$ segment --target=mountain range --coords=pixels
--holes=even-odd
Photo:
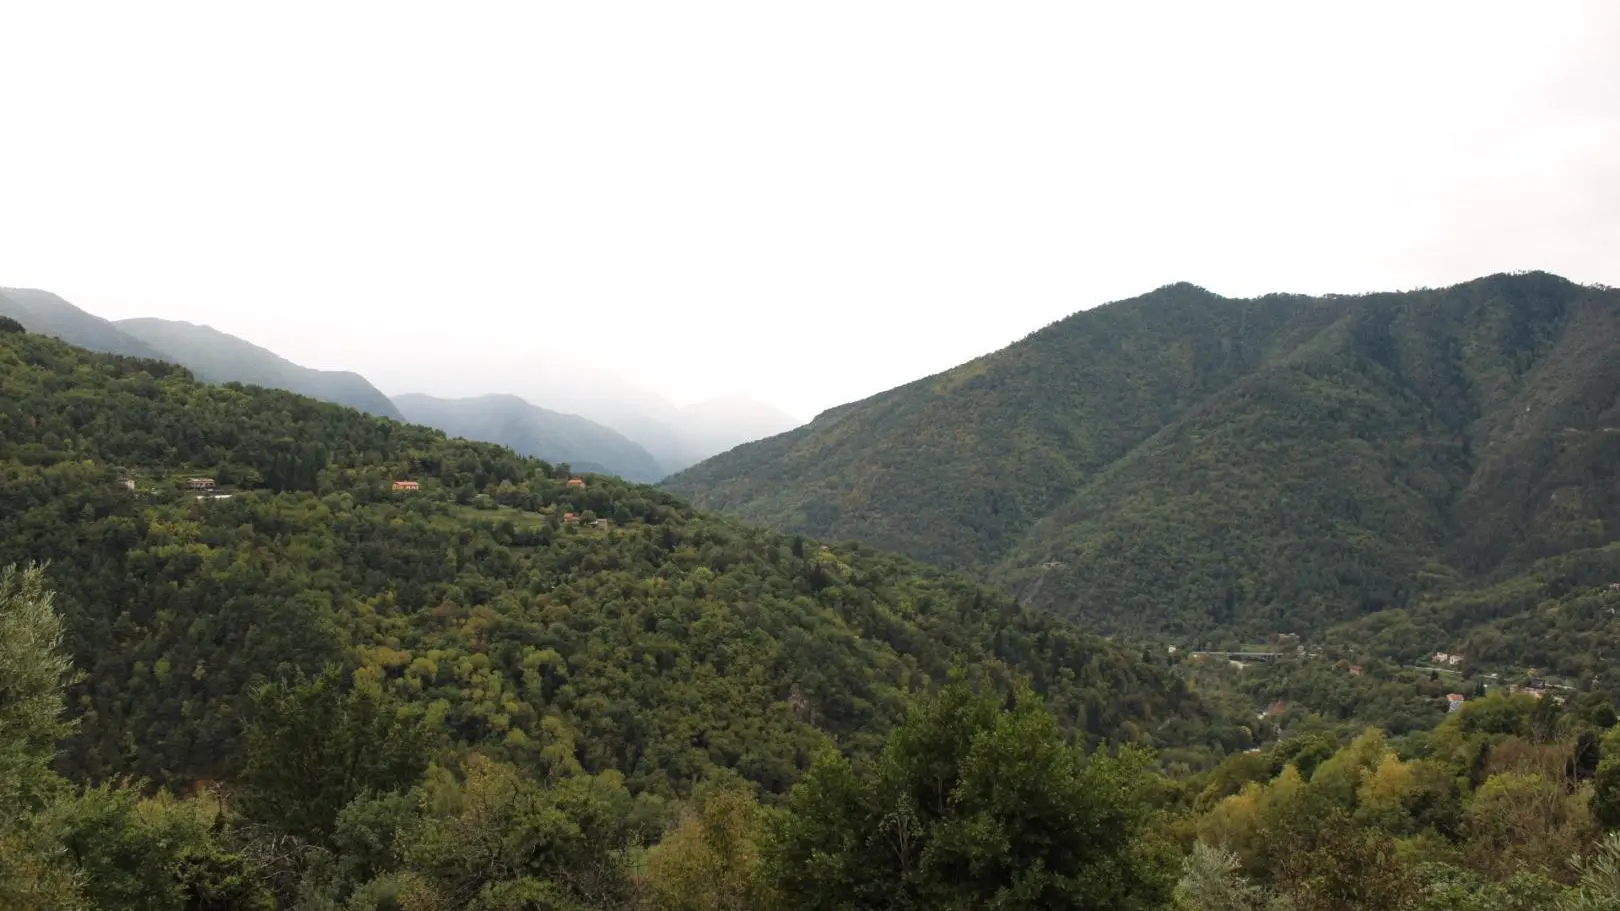
[[[573,755],[594,771],[618,769],[637,791],[678,794],[715,769],[734,768],[771,791],[790,786],[831,734],[845,748],[872,749],[904,714],[908,694],[943,678],[952,665],[1028,675],[1084,733],[1166,744],[1206,745],[1209,707],[1170,679],[1168,665],[1102,641],[958,577],[864,548],[828,549],[695,510],[654,488],[603,476],[584,477],[513,452],[270,389],[221,390],[169,364],[99,355],[24,331],[0,317],[0,564],[45,562],[85,684],[83,727],[64,762],[91,778],[126,770],[172,781],[235,771],[240,761],[240,717],[255,678],[354,659],[424,711],[438,701],[450,738],[538,767]],[[221,498],[193,494],[188,477],[214,478]]]
[[[159,352],[162,358],[187,366],[201,381],[218,383],[235,382],[289,391],[325,401],[347,405],[370,414],[400,420],[404,418],[391,401],[363,377],[353,372],[320,370],[299,366],[263,348],[208,326],[153,318],[132,318],[113,322],[116,328],[140,340]]]
[[[1075,317],[957,372],[834,411],[831,466],[880,490],[924,446],[985,455],[989,500],[1024,522],[1010,534],[973,539],[951,526],[956,491],[944,488],[886,525],[992,576],[1006,591],[863,545],[772,532],[696,508],[669,493],[260,385],[220,387],[162,359],[90,353],[0,319],[0,711],[0,788],[0,903],[7,907],[329,907],[690,909],[895,907],[1613,909],[1620,822],[1620,543],[1616,537],[1616,293],[1531,274],[1408,295],[1231,301],[1182,285]],[[1250,634],[1296,628],[1308,645],[1250,655],[1163,648],[1164,633]],[[439,402],[406,396],[408,406],[537,418],[523,400]],[[1017,499],[1066,466],[1075,489],[1038,518]],[[828,433],[827,414],[804,431],[736,450],[688,474]],[[1461,646],[1413,668],[1412,648],[1466,626]],[[932,452],[923,464],[965,490],[981,476]],[[1158,643],[1101,638],[1081,626],[1121,629]],[[934,425],[992,401],[1001,409]]]
[[[576,415],[564,414],[535,406],[514,395],[494,394],[462,399],[444,399],[421,394],[403,394],[391,399],[407,421],[432,427],[468,439],[500,442],[521,454],[567,464],[575,470],[615,474],[632,481],[654,482],[666,474],[656,459],[641,446],[616,431]]]
[[[213,328],[180,321],[144,318],[109,321],[89,313],[52,293],[41,290],[0,288],[0,314],[13,318],[30,331],[50,335],[93,351],[169,361],[186,367],[204,382],[223,383],[233,382],[287,390],[397,420],[403,419],[389,399],[357,373],[321,370],[299,366],[263,348]]]
[[[395,420],[411,420],[469,438],[509,446],[520,453],[641,481],[652,481],[738,444],[788,430],[800,421],[749,397],[725,396],[682,408],[614,377],[545,363],[520,362],[487,377],[497,388],[518,389],[524,394],[490,393],[449,398],[409,392],[392,400],[364,377],[351,371],[319,370],[300,366],[266,349],[206,325],[152,318],[109,321],[85,311],[52,293],[40,290],[0,288],[0,312],[34,332],[53,336],[93,351],[170,361],[185,366],[204,382],[240,383],[290,391]]]
[[[1620,520],[1620,291],[1529,273],[1495,275],[1444,289],[1348,296],[1229,299],[1185,283],[1075,314],[993,354],[819,416],[790,433],[737,448],[667,479],[663,486],[699,505],[788,532],[864,543],[981,575],[1030,604],[1104,632],[1192,637],[1261,636],[1281,631],[1321,636],[1339,625],[1499,583],[1563,555],[1586,553],[1608,567]],[[1449,635],[1497,616],[1482,609],[1448,616]]]

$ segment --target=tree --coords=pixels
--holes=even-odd
[[[1620,833],[1611,833],[1604,837],[1590,857],[1574,859],[1572,865],[1579,878],[1574,888],[1561,897],[1557,905],[1557,911],[1596,911],[1620,907]]]
[[[959,675],[935,697],[922,703],[889,739],[877,766],[860,774],[838,755],[823,756],[794,791],[768,854],[772,879],[788,905],[809,909],[888,908],[1113,909],[1157,906],[1169,897],[1169,875],[1144,852],[1139,840],[1149,812],[1144,787],[1151,777],[1143,754],[1087,754],[1066,742],[1054,718],[1028,688],[1017,691],[1008,710],[994,694],[969,685]]]
[[[632,885],[624,853],[632,836],[628,824],[630,799],[617,773],[567,775],[547,786],[520,774],[517,769],[475,753],[467,757],[461,779],[436,766],[417,790],[420,820],[400,834],[400,853],[408,872],[394,880],[398,888],[414,895],[411,909],[494,911],[544,909],[559,911],[625,907]]]
[[[20,571],[10,566],[0,571],[0,907],[49,909],[78,907],[78,877],[68,865],[56,833],[38,814],[66,785],[49,769],[58,740],[70,733],[72,724],[63,719],[64,689],[74,678],[71,661],[62,652],[62,624],[52,608],[53,593],[46,587],[43,568],[31,564]]]
[[[33,564],[18,572],[14,566],[0,570],[0,813],[36,808],[60,783],[49,769],[58,742],[72,732],[73,724],[64,718],[64,689],[76,679],[71,660],[62,652],[63,627],[52,606],[53,594],[47,589],[42,568]]]
[[[104,784],[59,802],[51,811],[73,862],[84,875],[84,893],[93,907],[134,911],[268,911],[275,906],[267,889],[254,880],[242,856],[222,850],[215,841],[216,807],[197,800],[178,800],[166,794],[143,800],[134,786]]]
[[[678,822],[648,855],[646,882],[650,906],[657,911],[746,911],[771,906],[762,866],[761,844],[764,837],[765,812],[748,792],[735,784],[707,789],[680,813]]]
[[[344,691],[339,670],[330,667],[310,681],[264,683],[253,692],[253,714],[247,729],[248,760],[241,776],[238,809],[245,817],[318,844],[329,838],[339,813],[351,801],[365,792],[384,793],[408,788],[418,780],[431,758],[434,739],[429,723],[410,720],[383,694],[376,676],[357,671],[352,688]]]
[[[1194,843],[1192,852],[1184,859],[1182,876],[1175,887],[1174,902],[1175,911],[1291,911],[1292,905],[1288,900],[1250,882],[1241,875],[1239,857],[1231,851],[1214,847],[1201,840]]]

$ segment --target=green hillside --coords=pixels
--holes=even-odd
[[[647,450],[618,432],[577,415],[564,414],[535,406],[516,396],[496,394],[457,399],[443,399],[421,394],[396,395],[392,400],[406,420],[445,431],[451,435],[508,446],[521,455],[531,456],[555,463],[565,463],[577,470],[592,470],[615,474],[632,481],[653,482],[665,475],[657,461]]]
[[[404,420],[393,403],[362,376],[353,372],[320,370],[300,366],[268,350],[213,328],[186,322],[151,318],[117,320],[114,326],[158,351],[161,357],[186,366],[202,381],[218,383],[236,382],[289,391],[321,400],[349,406],[374,415]]]
[[[733,769],[772,792],[791,785],[821,745],[834,740],[856,753],[871,748],[903,713],[910,694],[939,681],[952,663],[1031,678],[1061,716],[1087,734],[1161,744],[1245,746],[1251,734],[1211,718],[1169,671],[952,576],[859,547],[826,549],[692,510],[667,494],[607,477],[567,478],[543,462],[279,391],[204,385],[172,365],[94,355],[33,334],[0,333],[0,565],[47,560],[74,658],[89,677],[72,698],[82,724],[63,765],[89,777],[131,771],[168,781],[230,777],[241,762],[240,721],[249,683],[337,664],[375,669],[389,690],[421,711],[439,711],[451,739],[532,768],[572,755],[590,771],[619,770],[634,790],[677,794],[714,769]],[[186,490],[186,479],[205,475],[217,483],[211,494]],[[413,493],[391,489],[402,478],[420,483]]]
[[[1383,661],[1352,669],[1309,652],[1245,671],[1215,657],[1122,649],[943,571],[852,545],[823,546],[694,510],[660,490],[601,476],[574,476],[538,460],[276,390],[203,384],[174,364],[86,353],[0,318],[0,731],[0,906],[38,909],[143,908],[551,909],[618,911],[987,907],[1022,909],[1364,908],[1559,911],[1610,908],[1620,896],[1620,727],[1605,693],[1509,695],[1509,681],[1468,676],[1466,703],[1447,715],[1453,681]],[[1480,628],[1469,648],[1538,636],[1558,672],[1604,674],[1616,648],[1590,621],[1615,610],[1615,545],[1540,559],[1525,574],[1337,627],[1333,634],[1410,641],[1462,614],[1506,604],[1502,629]],[[1391,731],[1346,732],[1363,713],[1384,716]],[[1546,537],[1530,527],[1508,549],[1530,554]],[[1255,426],[1290,427],[1284,407]],[[1211,708],[1226,685],[1237,712]]]
[[[698,504],[788,531],[863,542],[987,576],[1028,603],[1109,631],[1172,634],[1312,632],[1475,580],[1487,582],[1547,557],[1620,539],[1620,293],[1536,273],[1493,276],[1442,290],[1325,298],[1277,295],[1232,301],[1184,284],[1076,314],[1008,348],[937,376],[826,413],[798,431],[725,454],[669,479],[664,486]]]

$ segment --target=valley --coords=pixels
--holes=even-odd
[[[49,909],[46,893],[116,906],[122,895],[165,896],[157,907],[714,909],[778,904],[794,908],[993,906],[1027,883],[1033,907],[1245,908],[1333,893],[1410,909],[1523,907],[1559,911],[1600,884],[1567,857],[1619,858],[1620,743],[1613,434],[1620,380],[1610,363],[1614,293],[1530,274],[1418,295],[1230,303],[1183,285],[1081,315],[999,353],[708,460],[655,488],[595,467],[657,479],[656,460],[625,438],[512,397],[467,402],[397,397],[405,422],[263,385],[216,381],[159,357],[92,353],[0,316],[0,650],[0,721],[21,735],[0,749],[14,811],[0,827],[1,898]],[[620,460],[612,466],[544,460],[470,436],[558,440],[566,432]],[[900,831],[923,853],[872,856]],[[1001,849],[962,840],[965,827],[991,832]]]

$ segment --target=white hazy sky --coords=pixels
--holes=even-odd
[[[966,360],[1076,310],[1185,279],[1225,294],[1380,290],[1444,284],[1498,271],[1541,267],[1587,283],[1620,281],[1620,2],[1096,3],[1057,2],[575,3],[64,3],[0,0],[0,285],[45,287],[104,317],[151,315],[210,323],[312,366],[360,369],[387,391],[449,391],[459,365],[514,358],[588,360],[682,401],[746,391],[802,417]]]

